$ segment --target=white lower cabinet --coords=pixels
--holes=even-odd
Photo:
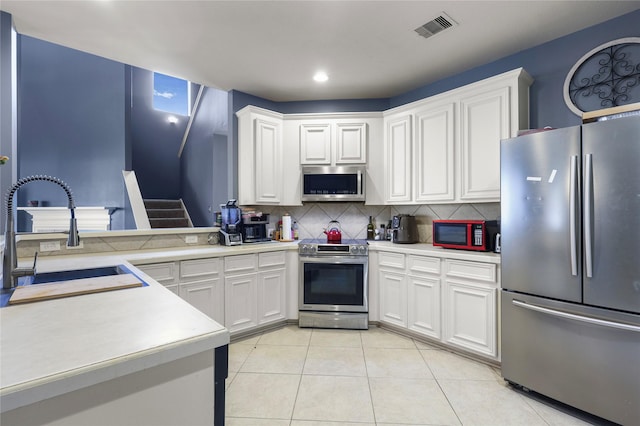
[[[498,339],[497,300],[499,284],[498,265],[491,263],[476,262],[441,258],[430,256],[379,251],[378,269],[380,322],[407,329],[413,332],[471,352],[495,359],[499,359],[498,348]]]
[[[418,333],[431,337],[440,338],[440,258],[426,257],[387,252],[381,252],[379,257],[380,313],[380,321],[410,329]]]
[[[164,262],[162,263],[140,265],[136,265],[136,267],[162,285],[177,295],[179,295],[179,266],[177,262]]]
[[[498,329],[497,312],[498,282],[497,265],[485,263],[446,259],[445,264],[445,294],[443,299],[444,317],[444,331],[443,340],[452,345],[495,358],[498,357]]]
[[[174,262],[167,262],[136,266],[142,271],[188,302],[193,306],[216,321],[223,325],[225,319],[224,308],[224,291],[221,274],[222,268],[222,261],[218,258],[206,258]]]
[[[440,316],[441,316],[440,301],[440,296],[441,280],[440,276],[441,270],[440,266],[441,262],[440,258],[407,255],[408,265],[408,327],[410,329],[433,338],[439,339],[441,335]]]
[[[407,327],[407,291],[406,278],[403,273],[399,273],[394,271],[380,270],[379,284],[380,286],[380,319],[385,322],[403,327]]]
[[[225,326],[232,333],[241,331],[276,321],[284,320],[286,316],[286,268],[284,251],[278,251],[255,254],[228,256],[224,258],[225,268],[225,290],[224,294],[225,306]]]
[[[208,259],[199,259],[183,261],[180,262],[180,273],[179,296],[220,324],[224,323],[225,316],[224,297],[224,289],[221,276],[222,268],[222,261],[218,258],[210,258]]]

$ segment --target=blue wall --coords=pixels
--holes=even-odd
[[[390,99],[390,106],[394,107],[427,97],[517,68],[523,67],[535,80],[530,90],[530,127],[535,128],[547,126],[564,127],[581,124],[581,118],[571,112],[565,104],[562,91],[566,76],[575,63],[584,55],[595,47],[613,40],[625,37],[640,36],[640,9],[633,12],[535,47],[519,52],[515,54],[416,89]]]
[[[112,229],[123,229],[125,220],[125,198],[122,170],[127,168],[125,118],[125,65],[26,36],[21,36],[18,60],[18,135],[19,177],[40,174],[52,175],[65,181],[72,189],[77,206],[106,206],[121,208],[112,215]],[[67,200],[64,192],[53,184],[44,182],[34,182],[23,187],[17,193],[18,205],[24,206],[28,200],[39,200],[50,206],[67,206]],[[19,229],[27,229],[23,220]]]
[[[131,70],[132,75],[131,130],[132,152],[132,168],[135,172],[143,198],[148,199],[180,199],[180,162],[177,156],[189,117],[164,112],[153,109],[153,71],[128,66]],[[169,123],[167,118],[171,115],[176,116],[179,121],[174,124]]]
[[[181,194],[194,226],[214,226],[213,212],[219,210],[219,205],[227,201],[228,174],[230,166],[227,160],[228,104],[228,92],[206,87],[204,91],[189,134],[181,159]]]

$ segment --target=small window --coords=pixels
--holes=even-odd
[[[153,105],[154,109],[180,115],[186,116],[190,116],[190,86],[189,81],[154,72],[153,89]]]

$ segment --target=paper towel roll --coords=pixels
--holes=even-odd
[[[291,216],[287,215],[283,215],[282,220],[282,232],[281,239],[284,240],[291,240],[291,228],[292,224],[291,220]]]

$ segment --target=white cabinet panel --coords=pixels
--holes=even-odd
[[[256,119],[255,122],[256,129],[255,134],[255,155],[256,161],[255,165],[256,175],[255,181],[256,191],[256,203],[275,204],[279,204],[281,200],[283,183],[282,178],[282,167],[281,163],[282,155],[282,123],[274,120]]]
[[[411,160],[412,150],[412,114],[403,114],[398,116],[391,116],[386,119],[385,142],[386,201],[390,203],[412,202],[411,184],[412,176]]]
[[[486,201],[500,201],[500,141],[511,136],[510,122],[511,113],[510,108],[510,87],[502,87],[488,92],[462,99],[460,103],[461,111],[461,139],[460,148],[461,154],[460,199],[472,201],[478,199]]]
[[[454,117],[455,103],[449,103],[443,106],[428,107],[416,111],[416,123],[414,167],[415,171],[414,200],[418,202],[455,200],[454,183],[454,167],[455,125]]]
[[[407,287],[406,280],[404,275],[396,272],[392,272],[384,270],[380,270],[379,274],[380,296],[380,319],[385,322],[407,328]]]
[[[257,313],[257,273],[245,274],[225,277],[225,286],[224,290],[225,294],[225,326],[231,333],[257,326],[258,322]]]
[[[331,165],[332,153],[331,124],[327,123],[319,124],[300,124],[300,164],[307,165],[312,164],[327,165]]]
[[[440,281],[439,277],[414,276],[410,275],[408,278],[408,323],[409,329],[434,338],[439,339],[441,334],[440,319]]]
[[[256,269],[258,256],[254,254],[247,254],[245,255],[238,255],[228,256],[224,258],[224,269],[227,274],[231,274],[235,273],[255,271]]]
[[[496,307],[497,289],[457,280],[446,280],[445,285],[446,292],[445,301],[445,321],[444,340],[448,343],[476,352],[497,358],[497,311]]]
[[[367,127],[366,123],[357,123],[353,124],[347,123],[336,123],[336,147],[335,164],[365,164],[367,161]]]
[[[209,258],[205,259],[199,259],[180,261],[180,282],[185,282],[189,280],[197,280],[212,275],[219,275],[222,270],[222,262],[220,258]]]
[[[163,263],[140,265],[135,266],[158,282],[166,286],[177,285],[179,281],[179,265],[175,262],[167,262]]]
[[[219,323],[223,325],[225,320],[224,309],[224,290],[221,278],[210,279],[197,281],[181,284],[179,290],[179,296],[196,308],[210,317]]]
[[[263,324],[275,321],[286,319],[286,272],[283,267],[282,269],[275,269],[258,273],[258,320],[259,324]]]

